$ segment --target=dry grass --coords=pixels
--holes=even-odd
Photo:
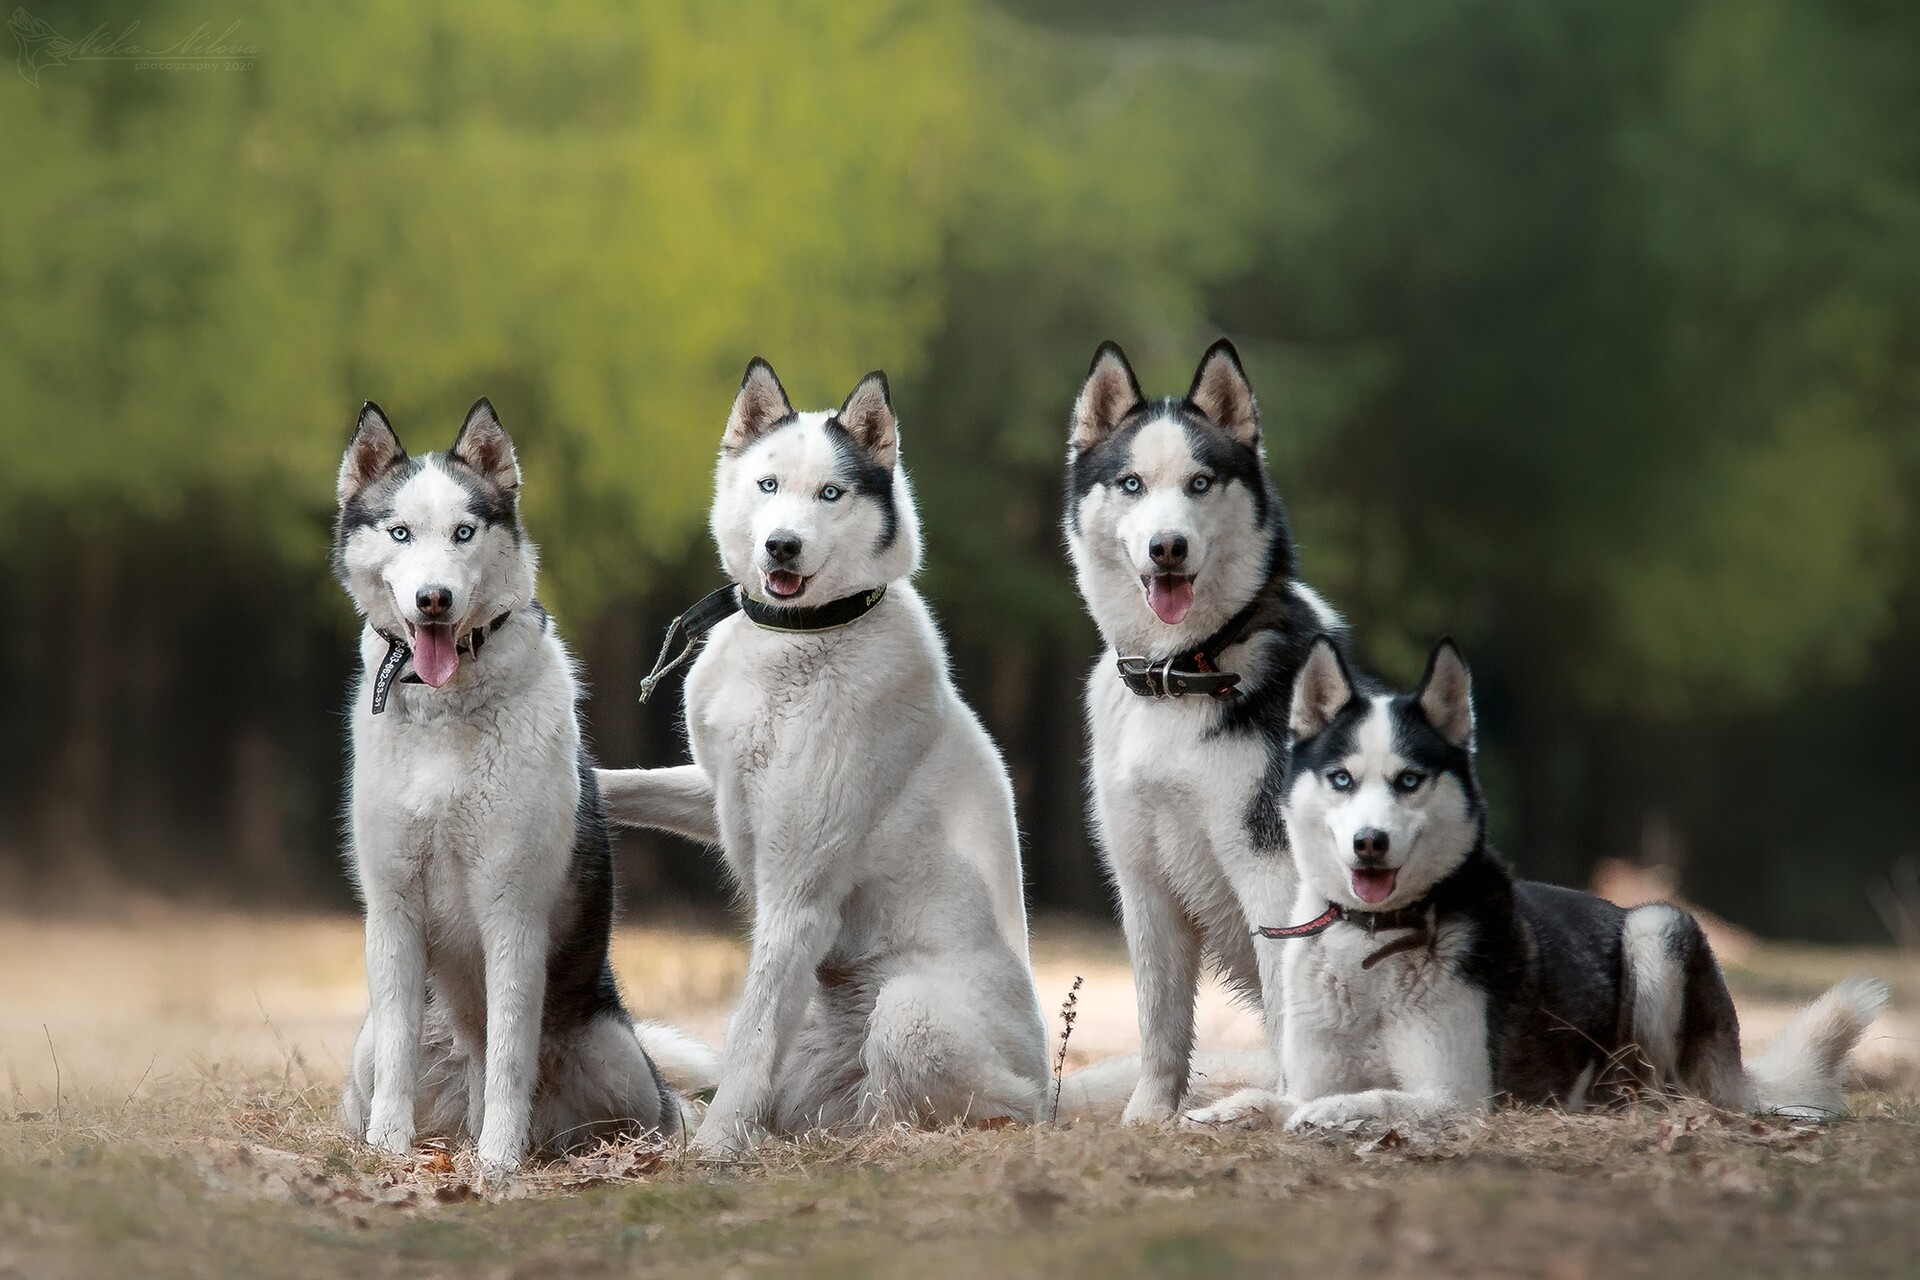
[[[155,915],[99,924],[0,922],[0,1052],[12,1086],[0,1109],[0,1275],[557,1275],[644,1274],[1198,1276],[1231,1273],[1537,1275],[1915,1274],[1920,1262],[1920,1037],[1898,1016],[1874,1030],[1855,1119],[1821,1127],[1758,1123],[1683,1110],[1589,1117],[1504,1112],[1448,1133],[1304,1139],[1127,1131],[1105,1126],[921,1134],[890,1131],[771,1145],[749,1164],[716,1168],[632,1144],[536,1171],[494,1199],[475,1198],[467,1154],[424,1150],[402,1161],[344,1141],[331,1117],[341,1058],[362,1003],[356,923]],[[712,935],[628,929],[616,953],[633,1004],[714,1036],[741,968],[738,945]],[[1123,950],[1104,932],[1047,930],[1035,945],[1044,1000],[1056,1005],[1081,973],[1071,1063],[1131,1048],[1132,1006]],[[1920,969],[1909,957],[1758,947],[1733,974],[1747,1023],[1761,1027],[1841,973],[1863,967],[1894,980],[1896,1012],[1920,1009]],[[1252,1017],[1212,991],[1201,1020],[1210,1044],[1250,1041]]]

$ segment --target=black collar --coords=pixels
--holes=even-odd
[[[767,630],[791,634],[810,634],[838,629],[859,620],[879,604],[888,591],[884,585],[867,589],[814,606],[775,606],[753,599],[733,583],[708,594],[672,621],[652,671],[641,681],[639,702],[648,701],[659,682],[687,661],[709,630],[734,613],[743,613],[753,624]]]
[[[1255,929],[1254,936],[1270,939],[1295,939],[1315,936],[1326,931],[1336,923],[1345,922],[1366,930],[1370,937],[1380,930],[1414,929],[1416,933],[1387,944],[1370,953],[1362,962],[1362,969],[1370,969],[1390,955],[1423,947],[1431,948],[1437,937],[1437,908],[1430,897],[1387,912],[1369,912],[1350,909],[1332,902],[1321,915],[1303,924],[1282,927],[1260,926]]]
[[[376,628],[376,633],[388,642],[388,651],[375,677],[371,712],[376,715],[383,714],[392,688],[397,676],[400,683],[420,684],[424,682],[412,671],[400,676],[402,668],[412,656],[411,647],[403,637],[393,632]],[[487,640],[507,622],[516,610],[508,609],[483,627],[472,629],[465,640],[457,643],[457,651],[477,656]],[[540,610],[544,628],[545,611]]]
[[[1117,664],[1121,681],[1136,695],[1155,698],[1178,698],[1192,694],[1228,699],[1238,696],[1235,690],[1243,678],[1237,673],[1219,670],[1220,654],[1243,639],[1261,598],[1256,596],[1197,648],[1160,659],[1141,656],[1119,656]]]

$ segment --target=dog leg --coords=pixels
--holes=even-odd
[[[491,1172],[516,1172],[529,1154],[530,1110],[538,1070],[548,951],[548,931],[544,915],[534,916],[516,908],[483,921],[487,996],[485,1100],[477,1151],[483,1168]]]
[[[1286,1126],[1289,1131],[1354,1128],[1371,1121],[1425,1125],[1440,1124],[1487,1107],[1493,1093],[1492,1064],[1487,1046],[1485,997],[1477,991],[1460,982],[1429,995],[1438,997],[1419,1009],[1390,1016],[1380,1033],[1388,1070],[1401,1087],[1313,1096],[1305,1088],[1331,1077],[1321,1073],[1337,1059],[1364,1060],[1356,1045],[1347,1044],[1342,1054],[1338,1030],[1324,1025],[1293,1032],[1290,1018],[1288,1076],[1302,1097],[1312,1098],[1297,1105]]]
[[[749,966],[738,1005],[728,1024],[715,1096],[691,1146],[702,1157],[727,1159],[747,1151],[761,1135],[775,1110],[774,1088],[776,1072],[801,1025],[817,967],[833,943],[840,924],[839,902],[810,886],[803,891],[797,887],[762,900],[757,909]]]
[[[368,1031],[372,1038],[372,1097],[365,1137],[373,1145],[401,1155],[411,1150],[415,1132],[415,1107],[419,1083],[426,975],[426,950],[423,925],[415,907],[390,890],[368,886],[365,948],[370,1004]]]
[[[1121,898],[1124,930],[1134,972],[1142,1048],[1141,1075],[1121,1119],[1126,1125],[1172,1121],[1186,1091],[1193,1039],[1200,952],[1199,933],[1159,873],[1139,862],[1125,863],[1114,861]]]
[[[1286,1012],[1284,972],[1288,944],[1264,939],[1248,939],[1243,936],[1232,940],[1234,947],[1250,946],[1253,954],[1243,963],[1258,975],[1261,1010],[1269,1058],[1267,1084],[1240,1089],[1210,1105],[1187,1112],[1181,1117],[1184,1128],[1261,1130],[1285,1118],[1289,1111],[1284,1071]],[[1294,896],[1293,880],[1278,869],[1285,857],[1284,853],[1258,862],[1237,892],[1248,924],[1288,918]],[[1227,944],[1213,943],[1222,954],[1229,951]]]
[[[664,830],[712,846],[720,843],[713,785],[704,770],[696,764],[667,768],[615,770],[598,769],[594,770],[610,819],[623,825]]]

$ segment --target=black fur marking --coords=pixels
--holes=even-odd
[[[336,521],[332,560],[336,578],[344,585],[346,581],[345,550],[352,535],[359,530],[377,527],[392,517],[395,494],[427,465],[427,456],[403,459],[357,491],[340,507]]]
[[[896,508],[892,469],[880,465],[872,454],[846,428],[836,416],[825,423],[826,436],[835,450],[847,478],[846,486],[852,495],[877,502],[881,510],[883,519],[882,529],[876,543],[876,552],[884,552],[894,544],[898,531],[898,513]]]
[[[1067,474],[1067,511],[1071,529],[1078,532],[1078,504],[1096,487],[1114,485],[1131,470],[1134,441],[1147,424],[1169,418],[1182,427],[1197,464],[1213,473],[1220,483],[1238,482],[1246,486],[1254,498],[1257,530],[1272,532],[1288,545],[1288,569],[1291,573],[1291,537],[1280,498],[1257,450],[1236,440],[1177,398],[1169,398],[1138,406],[1098,444],[1069,458]]]
[[[449,452],[431,455],[438,460],[442,470],[467,492],[467,512],[486,527],[511,525],[517,543],[525,535],[519,520],[516,490],[503,488],[453,454]]]

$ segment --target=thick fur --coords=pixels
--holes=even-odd
[[[1486,843],[1484,810],[1473,766],[1473,720],[1469,671],[1450,642],[1437,646],[1418,690],[1397,696],[1355,679],[1332,644],[1321,642],[1299,677],[1291,719],[1296,738],[1287,777],[1286,824],[1301,878],[1294,919],[1315,919],[1332,903],[1357,914],[1415,909],[1426,923],[1410,927],[1399,917],[1377,930],[1350,915],[1317,936],[1260,943],[1284,954],[1285,1075],[1292,1096],[1289,1128],[1344,1127],[1371,1120],[1420,1123],[1480,1110],[1499,1099],[1576,1109],[1647,1093],[1695,1096],[1728,1110],[1830,1115],[1843,1111],[1845,1060],[1886,999],[1884,985],[1854,978],[1825,994],[1744,1070],[1736,1011],[1706,938],[1690,915],[1666,903],[1623,909],[1589,894],[1515,879]],[[1418,944],[1383,953],[1381,947],[1410,938]]]
[[[767,1134],[887,1121],[1036,1120],[1047,1077],[1045,1033],[1028,961],[1027,926],[1010,782],[994,745],[954,689],[936,623],[908,580],[919,564],[919,533],[884,377],[870,374],[837,412],[795,413],[771,368],[757,359],[748,369],[723,438],[711,525],[726,574],[759,601],[802,607],[885,586],[882,602],[850,626],[817,634],[771,631],[738,614],[715,626],[687,679],[685,702],[693,765],[600,773],[614,819],[718,844],[753,918],[749,970],[723,1046],[719,1087],[693,1144],[708,1156],[734,1156]],[[797,575],[778,596],[774,574]]]
[[[352,867],[365,905],[370,1010],[356,1041],[340,1114],[349,1132],[387,1150],[405,1153],[422,1134],[475,1142],[486,1169],[509,1172],[538,1150],[562,1151],[628,1131],[674,1134],[682,1124],[681,1102],[655,1069],[642,1040],[657,1042],[693,1089],[712,1082],[712,1057],[683,1034],[648,1024],[636,1030],[621,1002],[608,960],[613,885],[607,824],[578,720],[579,687],[567,652],[533,595],[537,556],[517,517],[519,474],[510,442],[486,401],[478,403],[450,451],[410,459],[377,406],[364,409],[340,471],[335,563],[339,578],[367,623],[361,638],[362,675],[354,693],[349,831]],[[371,685],[393,635],[418,635],[431,594],[443,592],[444,622],[463,643],[505,615],[441,686],[396,682],[383,714],[373,715]]]
[[[1274,1104],[1280,1027],[1279,953],[1254,947],[1250,927],[1278,918],[1293,904],[1295,879],[1279,817],[1289,691],[1310,639],[1343,626],[1317,594],[1294,578],[1294,550],[1282,505],[1266,469],[1254,396],[1231,345],[1222,340],[1205,354],[1186,397],[1147,402],[1118,346],[1103,344],[1078,395],[1069,431],[1067,539],[1079,589],[1108,647],[1090,674],[1086,694],[1093,817],[1105,865],[1117,889],[1137,988],[1142,1049],[1138,1078],[1123,1112],[1127,1122],[1165,1122],[1202,1099],[1190,1095],[1196,990],[1203,956],[1263,1012],[1273,1053],[1248,1092],[1194,1115],[1199,1122],[1236,1122],[1267,1113]],[[1220,668],[1244,677],[1234,699],[1150,700],[1128,691],[1115,672],[1118,656],[1164,658],[1195,649],[1249,605],[1255,609],[1248,637],[1221,654]],[[1192,602],[1184,617],[1167,623],[1149,603],[1155,541],[1184,540],[1179,568]]]

